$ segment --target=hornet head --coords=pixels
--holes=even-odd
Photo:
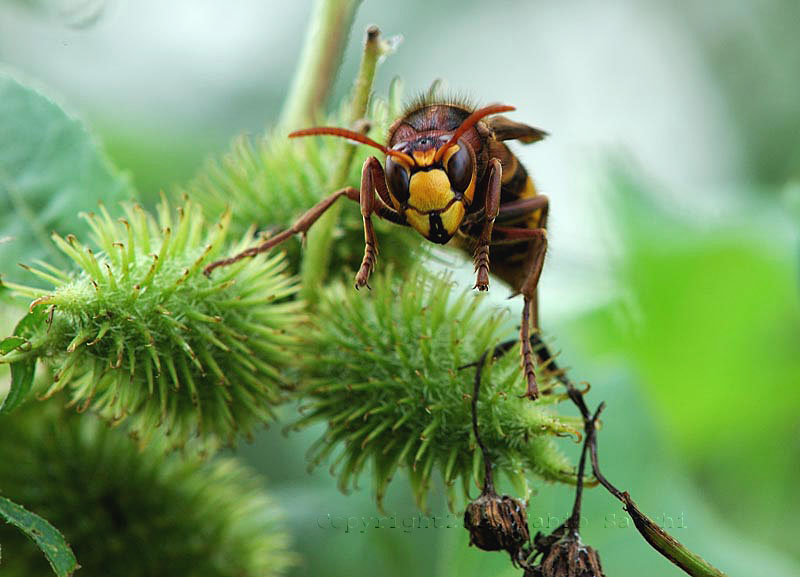
[[[441,244],[447,243],[458,230],[474,198],[477,174],[475,151],[460,137],[483,117],[493,114],[514,110],[511,106],[494,105],[476,110],[466,118],[454,132],[431,131],[397,143],[390,149],[368,138],[362,134],[339,128],[320,127],[294,132],[289,137],[324,134],[339,136],[378,148],[385,154],[385,178],[392,206],[398,213],[404,216],[408,224],[430,241]]]

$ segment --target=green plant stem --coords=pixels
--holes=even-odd
[[[623,503],[625,509],[631,517],[636,528],[645,540],[657,551],[692,577],[727,577],[724,573],[690,550],[675,539],[640,510],[627,491],[620,491],[603,476],[599,469],[597,454],[596,433],[595,422],[603,407],[602,403],[591,420],[587,431],[593,471],[599,482],[613,495]]]
[[[306,252],[301,271],[303,289],[301,295],[312,307],[317,300],[316,294],[324,281],[329,265],[335,225],[342,209],[342,203],[337,203],[326,212],[309,232],[307,242]],[[382,57],[392,50],[392,44],[383,40],[377,27],[372,25],[368,30],[361,62],[353,88],[346,119],[351,127],[366,116],[371,91],[377,66]],[[329,183],[331,192],[347,185],[347,179],[355,157],[356,145],[343,142],[341,156],[336,169]]]
[[[315,4],[308,29],[300,61],[280,117],[280,127],[287,131],[297,129],[311,123],[326,104],[339,67],[355,14],[362,0],[318,0]]]
[[[588,446],[594,476],[607,491],[624,504],[624,508],[630,515],[636,528],[645,540],[658,552],[692,577],[726,577],[725,573],[716,568],[672,537],[639,509],[627,491],[621,491],[610,482],[600,471],[597,452],[597,421],[606,404],[601,403],[593,415],[589,410],[581,394],[567,378],[561,381],[567,388],[569,397],[578,408],[584,420],[586,439],[584,448]],[[585,449],[581,457],[581,468],[583,467],[585,456]],[[573,511],[573,523],[578,518]],[[580,503],[578,497],[575,504]]]

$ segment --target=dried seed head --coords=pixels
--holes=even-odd
[[[530,538],[525,505],[521,501],[505,495],[501,497],[492,490],[484,492],[474,501],[469,504],[464,514],[464,525],[470,534],[470,545],[474,545],[482,550],[493,551],[504,550],[509,553],[514,564],[520,563],[524,555],[524,551],[529,544]]]
[[[536,548],[542,555],[541,562],[535,566],[526,569],[524,577],[605,577],[597,551],[592,548],[581,543],[580,537],[577,533],[565,531],[563,526],[547,537],[538,532],[534,540]]]

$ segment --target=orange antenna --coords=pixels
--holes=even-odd
[[[514,106],[495,104],[478,109],[471,113],[461,124],[450,139],[443,146],[438,149],[434,158],[434,162],[439,162],[448,148],[457,143],[458,139],[468,130],[484,117],[494,114],[516,110]]]
[[[336,127],[315,127],[307,129],[295,131],[289,134],[289,138],[318,135],[328,135],[337,136],[376,148],[388,156],[393,156],[401,160],[410,165],[415,164],[411,157],[398,151],[390,149],[379,143],[358,132]]]

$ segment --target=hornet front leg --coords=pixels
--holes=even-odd
[[[386,184],[385,171],[376,157],[370,157],[365,162],[362,169],[362,177],[359,198],[365,237],[365,253],[360,267],[355,279],[356,290],[365,285],[369,289],[368,280],[377,259],[378,247],[371,219],[372,212],[377,212],[378,216],[385,219],[401,225],[408,225],[405,217],[391,208],[391,199]],[[376,203],[375,195],[376,191],[379,197]]]
[[[370,157],[364,164],[362,171],[361,189],[346,187],[335,192],[320,201],[296,220],[291,227],[267,239],[257,246],[249,248],[231,257],[212,262],[203,271],[207,275],[217,268],[230,265],[244,259],[266,252],[297,234],[305,235],[314,223],[341,197],[345,197],[360,204],[362,217],[364,222],[365,242],[365,253],[356,278],[356,288],[367,285],[368,277],[374,266],[377,253],[377,244],[370,216],[375,212],[380,217],[401,225],[406,225],[406,219],[390,207],[390,198],[386,189],[384,173],[379,161],[374,157]],[[376,202],[374,197],[376,189],[380,198]]]
[[[485,201],[483,228],[477,242],[474,254],[474,267],[477,274],[476,282],[473,288],[483,291],[488,290],[490,261],[489,255],[494,223],[498,215],[500,207],[502,172],[500,159],[494,158],[489,162],[489,176]]]

